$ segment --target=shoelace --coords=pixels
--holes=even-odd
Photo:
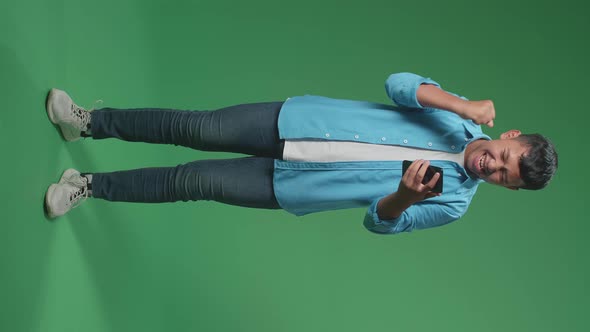
[[[81,204],[83,201],[87,199],[88,195],[88,191],[85,186],[79,190],[75,192],[70,194],[69,199],[69,203],[71,204],[72,208],[74,208]]]
[[[72,102],[71,109],[71,110],[74,115],[80,126],[80,128],[86,128],[88,124],[90,121],[90,115],[89,113],[93,111],[98,106],[102,104],[104,102],[101,100],[97,100],[94,104],[92,109],[87,110],[73,103]]]
[[[63,180],[68,183],[72,185],[77,187],[81,187],[80,189],[74,192],[69,194],[69,202],[73,208],[78,206],[82,202],[89,197],[87,186],[87,178],[83,177],[78,174],[75,174]]]

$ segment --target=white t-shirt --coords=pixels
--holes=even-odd
[[[446,160],[455,162],[464,167],[464,150],[460,153],[450,153],[439,151],[405,147],[393,145],[385,145],[360,142],[346,141],[294,140],[286,140],[283,153],[283,159],[291,161],[326,162],[353,161],[400,160],[414,160],[418,159],[431,160]]]

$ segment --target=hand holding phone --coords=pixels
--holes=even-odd
[[[436,173],[440,173],[439,179],[436,184],[432,190],[432,192],[437,193],[442,193],[443,183],[443,172],[442,168],[428,165],[422,181],[422,184],[426,185],[430,182],[432,178]],[[408,160],[404,160],[402,167],[402,177],[406,173],[408,169],[413,162]]]
[[[438,196],[442,193],[443,183],[442,169],[434,166],[430,166],[430,162],[426,160],[417,160],[413,162],[409,161],[404,161],[402,170],[403,170],[402,180],[399,186],[398,191],[402,196],[412,204],[427,198]]]

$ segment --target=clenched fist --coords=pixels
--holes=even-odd
[[[494,104],[492,100],[482,100],[480,101],[464,101],[461,106],[457,113],[459,115],[463,118],[472,120],[476,124],[480,125],[484,124],[490,127],[494,127],[495,111]]]

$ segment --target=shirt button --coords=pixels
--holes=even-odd
[[[466,136],[465,141],[469,141],[469,137],[468,139]]]
[[[432,142],[428,142],[428,146],[431,147],[433,145]]]
[[[453,149],[457,148],[453,145],[451,147],[451,149],[455,150]]]
[[[355,135],[354,138],[357,139],[359,138],[359,135]]]
[[[330,135],[331,134],[327,133],[326,132],[325,137],[330,137]]]
[[[382,137],[381,140],[384,141],[386,140],[386,137]]]
[[[407,138],[406,140],[405,138],[403,141],[404,144],[407,144],[408,142]]]
[[[457,173],[457,174],[460,178],[462,175],[461,173]]]

